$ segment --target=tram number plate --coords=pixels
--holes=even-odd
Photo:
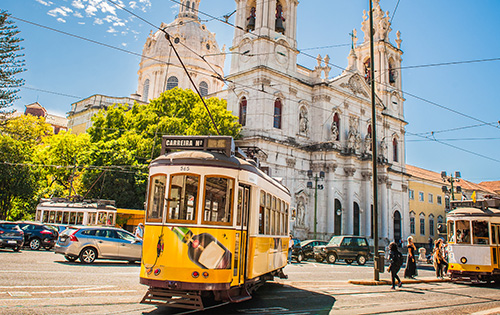
[[[181,166],[180,169],[180,171],[188,172],[190,169],[190,167],[188,166]]]

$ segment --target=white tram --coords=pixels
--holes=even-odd
[[[488,281],[500,281],[500,200],[496,199],[487,199],[475,201],[452,201],[451,206],[455,209],[447,214],[447,222],[449,271],[453,280]]]
[[[36,209],[36,221],[49,224],[74,225],[107,225],[114,226],[116,222],[116,216],[117,210],[114,201],[108,200],[84,200],[80,202],[72,202],[63,198],[55,198],[51,199],[41,199],[41,200]]]

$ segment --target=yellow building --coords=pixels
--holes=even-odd
[[[410,175],[409,184],[409,215],[410,221],[409,231],[418,247],[426,247],[429,251],[429,239],[435,240],[439,237],[443,237],[438,234],[437,228],[437,224],[446,222],[446,214],[449,210],[449,200],[457,200],[470,199],[474,191],[478,200],[488,195],[492,196],[497,195],[493,189],[462,179],[459,174],[450,174],[443,179],[443,174],[423,169],[407,164],[406,171]],[[450,175],[453,175],[453,193],[451,187]]]

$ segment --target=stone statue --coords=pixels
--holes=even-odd
[[[385,137],[381,140],[380,147],[380,154],[378,154],[382,157],[385,157],[387,153],[387,148],[388,148],[386,143],[385,141]]]
[[[304,226],[305,214],[305,207],[304,203],[302,199],[299,199],[297,205],[297,211],[296,218],[297,226]]]
[[[300,110],[299,117],[299,132],[302,133],[307,133],[308,129],[308,122],[307,111],[303,106]]]
[[[352,128],[349,132],[348,137],[348,145],[347,147],[349,152],[355,152],[356,146],[356,134],[354,130]]]
[[[371,134],[369,133],[365,136],[364,145],[364,149],[365,153],[369,153],[373,150],[371,150],[372,141]]]

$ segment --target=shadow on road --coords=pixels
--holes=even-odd
[[[54,262],[62,265],[72,266],[71,265],[81,266],[94,267],[128,267],[135,266],[139,267],[140,266],[140,262],[136,262],[132,263],[127,261],[96,261],[91,264],[82,263],[79,261],[71,262],[64,260],[57,261],[56,259]]]
[[[267,283],[256,291],[251,299],[247,301],[239,303],[231,303],[203,311],[197,312],[195,314],[256,314],[260,315],[273,314],[286,314],[292,312],[295,314],[329,314],[336,301],[335,298],[329,295],[323,294],[276,283]],[[143,312],[143,314],[151,315],[166,314],[188,314],[193,312],[187,310],[162,306],[151,312]]]

